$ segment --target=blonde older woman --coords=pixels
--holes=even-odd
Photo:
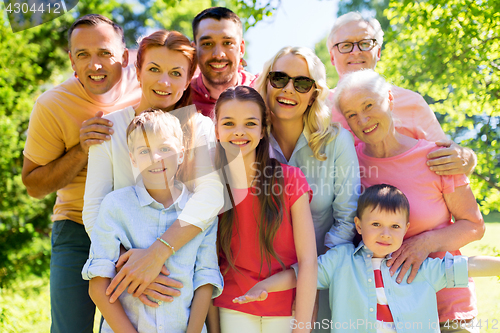
[[[372,70],[363,70],[346,75],[338,85],[334,97],[337,109],[340,110],[354,134],[362,141],[356,148],[361,169],[377,171],[363,174],[361,179],[362,185],[368,187],[375,184],[385,183],[396,186],[404,192],[410,203],[410,225],[401,248],[392,254],[392,258],[387,262],[393,275],[402,264],[397,280],[400,284],[404,277],[410,284],[425,257],[443,257],[447,250],[455,255],[460,254],[458,249],[472,241],[480,239],[484,232],[484,223],[466,175],[440,176],[429,170],[426,164],[428,154],[438,148],[435,143],[411,138],[396,131],[392,114],[394,100],[390,85],[379,75]],[[437,293],[439,317],[442,324],[448,320],[472,320],[477,314],[472,280],[469,288],[445,289]],[[442,332],[447,330],[442,326]]]
[[[351,134],[336,123],[331,123],[331,113],[325,102],[329,92],[326,82],[325,68],[318,57],[309,49],[300,47],[285,47],[264,65],[263,71],[255,83],[255,87],[261,94],[271,112],[271,153],[279,162],[301,168],[313,192],[311,210],[315,230],[318,254],[325,253],[325,246],[330,247],[335,245],[352,241],[354,234],[354,218],[357,205],[359,182],[358,163]],[[329,318],[328,293],[320,294],[320,309],[318,319],[320,323],[323,318]]]

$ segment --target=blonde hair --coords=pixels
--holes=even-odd
[[[133,153],[135,142],[137,135],[143,137],[144,133],[158,135],[164,138],[175,138],[179,148],[183,146],[183,131],[180,122],[178,118],[168,113],[158,109],[149,108],[134,118],[129,125],[126,132],[129,151]],[[139,128],[142,131],[134,131]]]
[[[287,54],[301,56],[306,62],[311,78],[315,80],[315,85],[313,97],[315,101],[308,107],[303,116],[304,127],[309,131],[310,135],[308,144],[312,151],[315,158],[324,162],[327,158],[324,152],[324,146],[336,137],[340,129],[339,123],[331,123],[331,109],[325,104],[329,93],[329,89],[326,84],[326,73],[324,65],[311,49],[303,47],[292,47],[288,46],[281,49],[275,56],[265,63],[261,74],[255,82],[254,88],[258,91],[265,100],[267,100],[267,78],[275,63],[279,58]]]
[[[327,39],[326,45],[330,52],[334,44],[334,37],[337,31],[343,26],[348,23],[356,21],[365,22],[374,29],[375,33],[373,37],[377,40],[377,43],[381,48],[383,44],[383,39],[384,33],[379,22],[376,18],[365,18],[358,12],[349,12],[337,18]]]

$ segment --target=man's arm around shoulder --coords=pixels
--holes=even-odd
[[[22,180],[27,189],[28,194],[33,197],[39,199],[68,185],[86,165],[88,160],[88,150],[91,145],[98,144],[110,139],[113,132],[112,126],[112,122],[106,119],[102,118],[103,112],[99,110],[94,117],[84,121],[80,130],[80,143],[71,148],[60,157],[43,166],[35,163],[28,158],[24,157],[22,173]]]

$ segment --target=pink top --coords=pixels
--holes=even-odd
[[[214,300],[214,305],[258,316],[292,316],[292,305],[295,295],[295,289],[270,294],[264,302],[255,302],[244,304],[236,304],[232,302],[233,298],[243,295],[258,282],[282,270],[281,266],[276,259],[271,258],[271,272],[269,272],[265,257],[261,259],[258,234],[258,220],[260,216],[260,209],[257,196],[259,189],[251,188],[249,195],[235,207],[235,217],[231,249],[235,256],[234,261],[237,271],[230,269],[224,274],[229,265],[221,252],[220,259],[220,269],[224,276],[224,288],[222,294]],[[294,242],[291,215],[291,206],[305,193],[309,193],[309,198],[312,199],[312,192],[302,171],[298,168],[281,164],[284,176],[284,210],[283,219],[274,241],[274,249],[284,264],[288,268],[297,261],[297,257]]]
[[[199,74],[192,79],[191,84],[191,95],[192,101],[196,106],[198,111],[204,115],[213,119],[214,115],[214,110],[215,104],[217,100],[211,97],[209,92],[203,83],[201,71]],[[238,71],[238,85],[250,86],[255,79],[254,75],[244,70],[241,66]]]
[[[416,139],[425,139],[434,142],[440,140],[447,139],[435,115],[423,98],[419,94],[409,90],[395,86],[390,87],[394,97],[394,107],[392,113],[395,123],[395,127],[397,131],[403,134]],[[333,97],[335,89],[331,89],[328,99],[332,106],[332,120],[339,123],[353,134],[355,141],[355,146],[361,142],[350,129],[343,115],[335,107],[333,101]]]
[[[378,158],[370,157],[364,154],[365,143],[362,142],[356,146],[360,168],[361,183],[364,188],[377,184],[385,183],[398,187],[408,198],[410,205],[410,226],[405,239],[428,230],[444,228],[452,223],[451,216],[443,196],[444,193],[453,193],[456,187],[463,186],[469,183],[468,179],[465,175],[445,176],[438,176],[426,166],[427,154],[439,148],[434,143],[423,140],[419,140],[417,144],[409,150],[402,154],[388,158]],[[470,279],[469,288],[443,289],[437,293],[438,309],[440,322],[456,319],[470,319],[477,316],[477,312],[473,281]],[[432,258],[443,258],[446,252],[436,252],[428,256]],[[460,251],[448,251],[454,255],[460,255]]]

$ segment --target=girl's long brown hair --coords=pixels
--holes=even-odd
[[[257,189],[260,216],[254,216],[259,226],[259,245],[261,258],[266,260],[269,271],[271,271],[271,257],[275,258],[285,270],[285,266],[274,249],[274,241],[283,219],[284,211],[283,207],[284,199],[283,193],[284,181],[283,171],[280,163],[276,160],[269,157],[269,132],[270,118],[265,102],[255,89],[245,86],[236,86],[228,89],[221,94],[215,106],[215,119],[217,124],[221,105],[230,100],[236,100],[244,102],[249,101],[257,104],[261,112],[263,137],[256,148],[256,168],[258,177],[254,181],[254,185]],[[230,207],[221,214],[219,222],[219,246],[226,258],[231,268],[235,269],[234,259],[238,254],[232,253],[231,246],[234,224],[236,218],[235,203],[224,167],[229,163],[224,149],[218,141],[216,149],[216,156],[215,161],[217,169],[222,171],[222,180],[226,183],[225,207]],[[273,185],[280,189],[276,195],[273,190]],[[263,262],[261,260],[261,271]]]

